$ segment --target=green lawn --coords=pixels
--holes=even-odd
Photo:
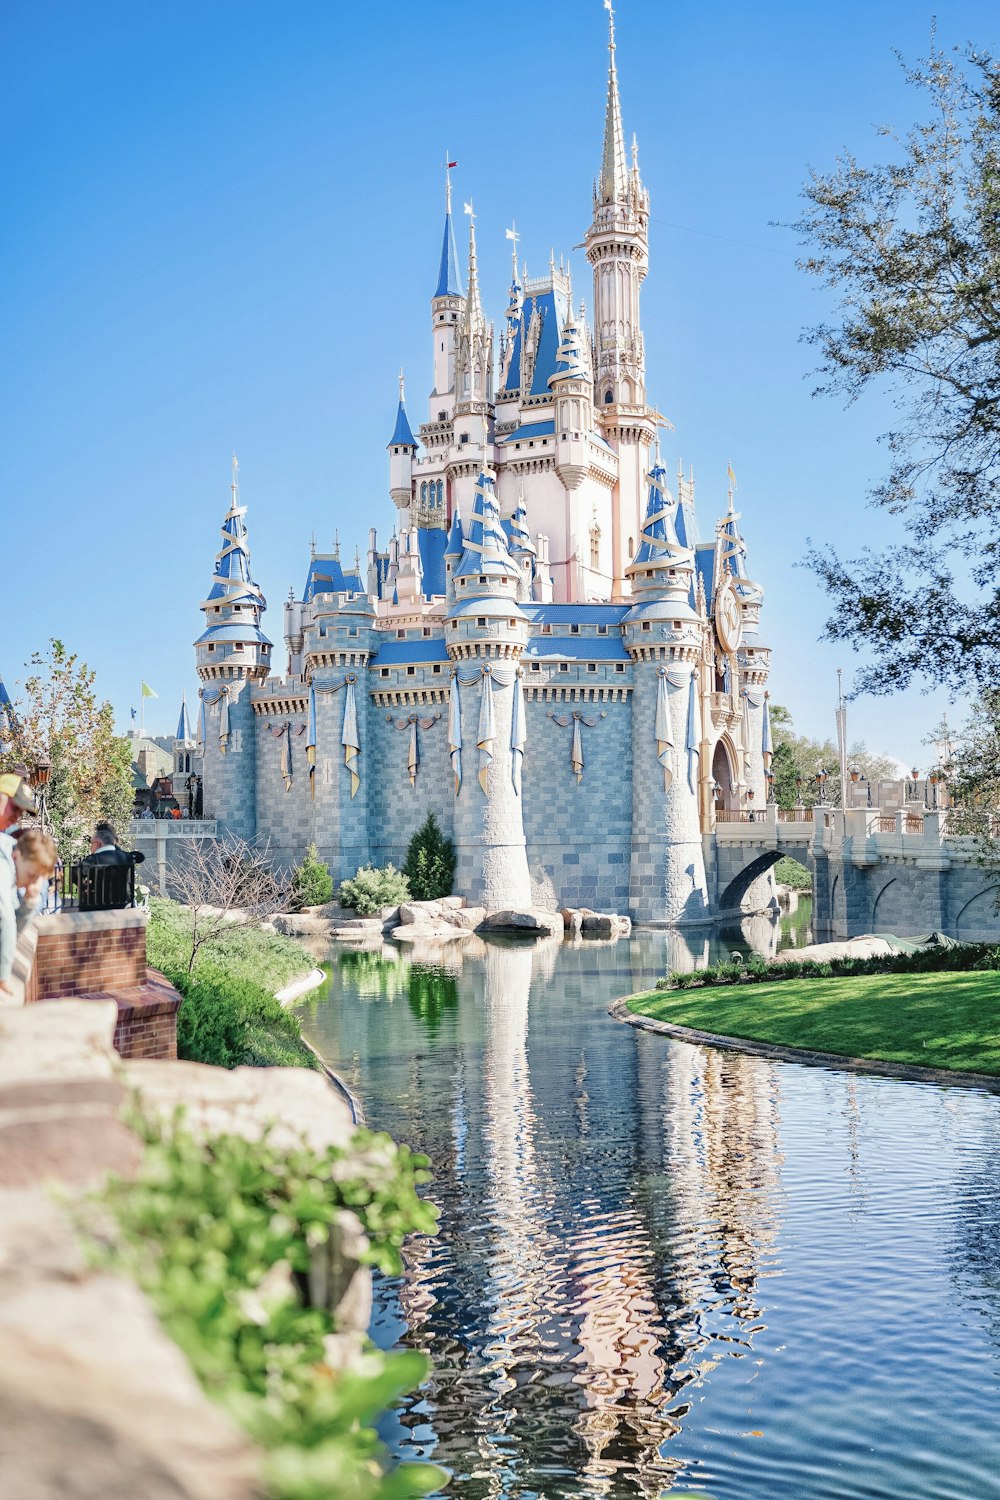
[[[886,975],[810,979],[651,993],[629,1001],[629,1010],[651,1018],[719,1034],[820,1051],[927,1066],[1000,1074],[1000,973],[991,971]]]

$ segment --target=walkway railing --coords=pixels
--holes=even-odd
[[[130,839],[177,838],[217,838],[217,821],[213,819],[145,819],[140,818],[131,820],[129,828]]]

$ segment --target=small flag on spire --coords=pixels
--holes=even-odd
[[[136,720],[137,715],[137,711],[134,707],[130,707],[130,716],[132,721]]]
[[[736,476],[730,463],[727,463],[727,474],[730,487],[734,490],[737,488]]]
[[[448,161],[446,164],[447,169],[455,168],[459,165],[458,161]]]
[[[472,202],[465,202],[463,206],[464,208],[464,213],[470,216],[474,217],[474,210]]]
[[[143,698],[158,698],[158,695],[144,680],[141,684],[141,694]]]

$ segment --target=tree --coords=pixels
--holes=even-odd
[[[226,839],[193,838],[185,841],[177,865],[170,872],[171,894],[188,908],[191,917],[190,948],[187,972],[191,973],[200,950],[240,926],[260,925],[281,908],[285,899],[282,888],[268,862],[266,849],[258,849],[246,841],[233,836]]]
[[[60,854],[66,863],[86,852],[94,824],[102,819],[111,822],[121,836],[126,832],[134,799],[129,741],[115,733],[113,708],[108,701],[99,701],[94,688],[95,673],[59,640],[51,639],[46,653],[34,653],[27,665],[29,673],[5,717],[6,727],[0,741],[0,770],[7,771],[20,764],[31,767],[43,756],[51,760],[51,773],[46,792],[47,811]]]
[[[819,788],[816,778],[816,771],[823,768],[828,774],[824,793],[827,803],[841,805],[839,752],[831,739],[823,741],[794,734],[790,711],[780,704],[771,704],[770,714],[774,749],[772,767],[775,777],[774,789],[775,799],[780,807],[811,806],[818,800]],[[868,751],[862,741],[851,745],[848,755],[848,766],[857,768],[862,776],[875,785],[882,779],[895,779],[898,773],[895,761],[889,757]]]
[[[293,870],[291,885],[291,910],[300,911],[309,906],[321,906],[331,900],[334,883],[328,866],[319,859],[317,845],[309,844],[303,862]]]
[[[899,422],[886,435],[890,471],[873,492],[873,503],[906,518],[910,540],[884,553],[844,561],[829,547],[810,546],[809,562],[826,586],[835,606],[824,635],[875,650],[878,659],[859,673],[857,688],[887,694],[916,680],[953,686],[971,679],[981,687],[996,681],[1000,662],[1000,259],[1000,66],[987,53],[970,51],[963,66],[932,45],[929,57],[903,73],[928,102],[926,118],[902,137],[885,127],[879,133],[896,148],[891,161],[867,167],[846,153],[828,174],[813,173],[803,192],[808,208],[796,226],[809,250],[800,265],[838,295],[837,317],[805,335],[823,354],[821,393],[838,393],[853,402],[871,388],[885,389],[899,412]]]
[[[410,842],[403,870],[408,880],[413,897],[418,900],[434,900],[450,895],[454,877],[456,858],[453,843],[443,835],[432,811]]]

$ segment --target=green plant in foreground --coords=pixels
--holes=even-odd
[[[432,1464],[402,1464],[391,1469],[372,1425],[378,1414],[426,1377],[428,1362],[414,1351],[387,1354],[371,1347],[348,1368],[339,1368],[334,1357],[335,1318],[323,1307],[309,1305],[304,1292],[312,1251],[327,1240],[345,1207],[358,1216],[370,1243],[366,1260],[388,1273],[401,1271],[400,1249],[408,1233],[434,1233],[438,1211],[416,1192],[428,1180],[427,1161],[384,1135],[359,1130],[347,1145],[318,1153],[305,1146],[290,1151],[228,1135],[200,1142],[177,1121],[166,1127],[138,1121],[147,1148],[135,1180],[110,1179],[101,1196],[121,1232],[110,1258],[149,1294],[166,1331],[182,1349],[207,1393],[226,1407],[265,1452],[268,1494],[277,1500],[406,1500],[438,1489],[448,1477]]]
[[[406,876],[388,862],[383,870],[369,865],[360,867],[354,877],[341,883],[339,893],[339,900],[343,906],[356,910],[359,916],[371,916],[386,906],[393,906],[410,899],[411,892]]]
[[[417,900],[436,900],[451,894],[456,862],[454,845],[441,831],[432,811],[421,827],[410,841],[404,868],[413,898]]]
[[[293,910],[300,911],[306,907],[322,905],[331,900],[334,882],[327,865],[319,859],[317,846],[313,843],[308,846],[303,862],[293,871],[291,883],[291,904]]]

